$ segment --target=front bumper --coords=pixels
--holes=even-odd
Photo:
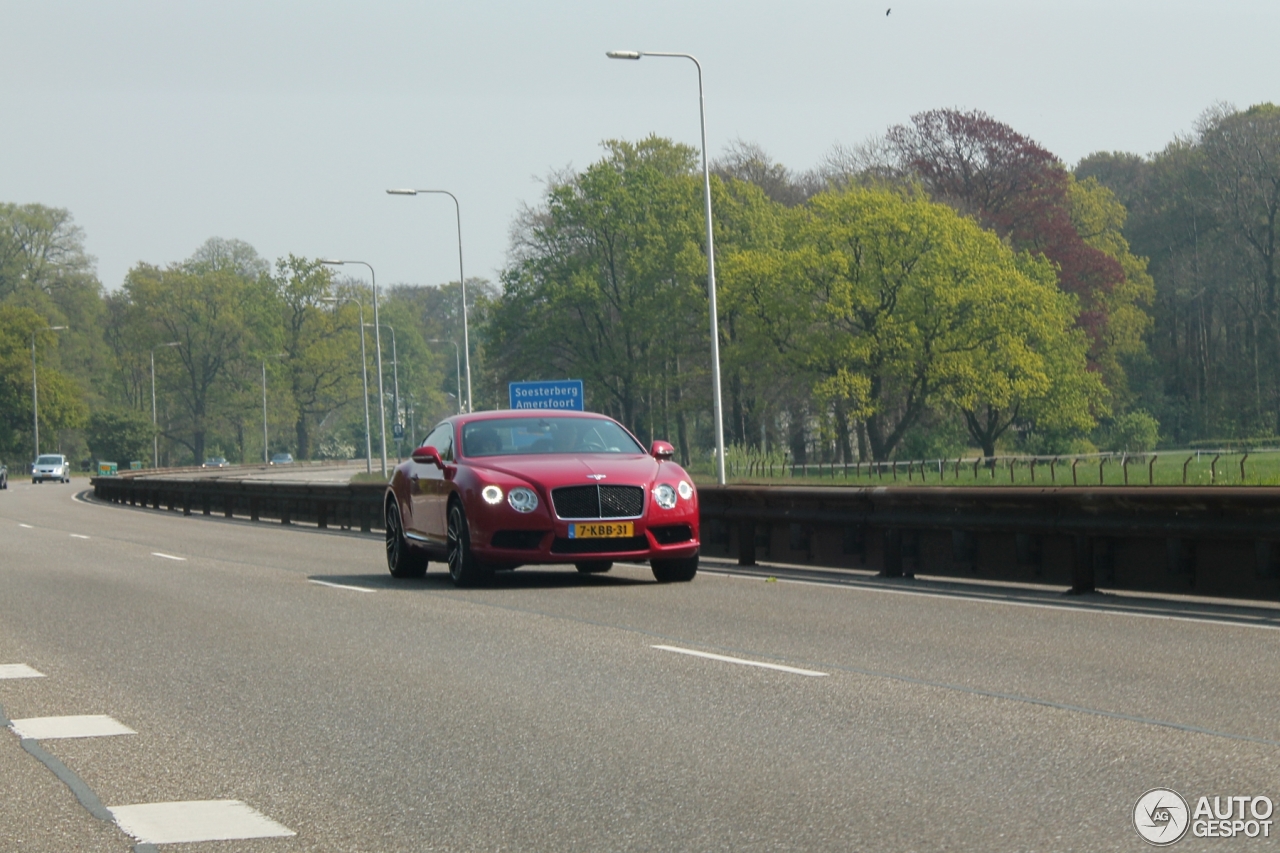
[[[700,546],[698,519],[696,514],[663,519],[658,523],[643,519],[635,521],[634,537],[625,538],[569,538],[568,533],[569,522],[554,521],[551,528],[482,528],[472,523],[471,548],[477,557],[488,562],[507,564],[560,564],[577,562],[587,559],[594,561],[640,561],[687,558],[698,554]]]

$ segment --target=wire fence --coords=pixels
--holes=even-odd
[[[1141,453],[1112,452],[1037,456],[1031,455],[963,456],[952,458],[850,462],[800,462],[780,456],[755,457],[745,454],[726,454],[726,477],[745,482],[779,479],[879,484],[1085,486],[1116,485],[1280,485],[1280,448],[1254,449],[1209,449],[1163,450]]]

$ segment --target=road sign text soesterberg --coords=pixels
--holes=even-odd
[[[514,409],[557,409],[583,411],[583,380],[564,380],[515,382],[509,383],[510,407]]]

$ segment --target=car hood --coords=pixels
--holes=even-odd
[[[547,455],[498,457],[470,460],[470,464],[477,468],[490,470],[525,480],[553,489],[561,486],[590,484],[649,485],[657,476],[660,466],[658,460],[646,455],[607,455],[545,454]],[[599,479],[588,476],[593,474],[605,476]]]

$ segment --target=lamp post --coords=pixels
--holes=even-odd
[[[466,408],[468,412],[474,411],[472,397],[471,369],[469,347],[469,333],[465,278],[463,270],[463,259],[460,216],[460,204],[457,198],[453,193],[446,190],[432,189],[387,189],[387,194],[398,195],[415,196],[419,194],[440,194],[447,195],[454,201],[457,226],[459,265],[459,276],[461,292],[463,327],[463,345],[462,350],[468,352],[468,357],[466,361],[466,383],[467,387]]]
[[[151,385],[151,390],[153,414],[153,467],[158,468],[158,443],[157,416],[154,355],[156,349],[164,347],[172,347],[181,346],[179,341],[161,344],[151,348],[150,353]]]
[[[37,329],[32,331],[32,343],[31,347],[32,355],[33,383],[33,434],[35,454],[34,458],[38,458],[40,454],[39,446],[38,407],[38,387],[37,374],[36,351],[35,343],[38,332],[43,331],[58,331],[67,330],[69,326],[48,326],[43,329]]]
[[[725,484],[725,457],[719,353],[712,214],[705,123],[705,99],[703,91],[702,68],[698,60],[692,54],[682,53],[637,51],[607,51],[608,58],[638,60],[644,56],[684,58],[691,60],[696,66],[698,75],[702,161],[707,239],[708,282],[711,342],[713,396],[717,453],[717,479],[719,484]]]
[[[372,457],[371,444],[370,415],[369,411],[368,396],[367,360],[365,344],[363,309],[363,302],[356,298],[348,297],[349,301],[355,302],[359,306],[360,325],[359,329],[361,346],[362,383],[364,399],[365,430],[366,444],[366,473],[371,473],[371,461]],[[336,297],[322,297],[322,301],[330,302],[336,305],[340,300]]]
[[[429,339],[428,343],[451,343],[455,349],[455,360],[458,396],[459,413],[461,415],[463,402],[461,386],[461,371],[459,354],[457,342],[452,340],[433,339]]]
[[[378,326],[378,295],[376,283],[376,275],[372,266],[365,261],[330,259],[321,259],[320,264],[339,266],[346,264],[361,264],[370,270],[372,285],[376,359],[378,379],[378,394],[380,418],[381,472],[385,478],[387,472],[387,457],[385,435],[385,409],[382,364],[380,340],[380,332]]]
[[[399,424],[403,432],[403,425],[400,420],[400,400],[398,388],[398,358],[396,344],[396,337],[394,328],[388,324],[382,324],[391,331],[393,344],[393,424]],[[397,460],[400,460],[400,438],[395,438]],[[394,436],[394,426],[393,428],[393,438]]]
[[[264,448],[264,464],[269,464],[268,441],[267,402],[267,391],[265,365],[267,360],[287,357],[286,353],[281,353],[266,357],[262,361],[262,394],[263,416]]]

